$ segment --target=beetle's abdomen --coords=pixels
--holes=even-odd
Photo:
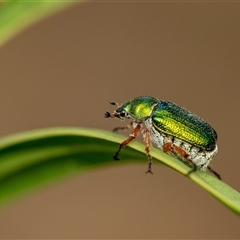
[[[161,101],[161,103],[156,106],[151,117],[152,119],[152,123],[157,130],[159,131],[178,138],[200,148],[210,151],[214,149],[216,144],[217,138],[217,134],[215,130],[207,123],[201,119],[197,116],[191,113],[185,109],[173,103],[166,101]]]

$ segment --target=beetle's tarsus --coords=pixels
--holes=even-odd
[[[150,170],[152,169],[148,169],[146,172],[146,174],[149,173],[153,174],[154,173]]]
[[[151,171],[152,164],[152,160],[150,157],[148,164],[148,171],[147,169],[146,173],[150,173],[153,174],[152,169]]]
[[[209,166],[207,167],[209,171],[209,172],[213,173],[219,180],[222,180],[220,174],[219,174]],[[193,169],[188,172],[187,175],[189,177],[191,173],[197,171],[197,167],[194,163],[193,165]]]
[[[209,171],[215,175],[219,180],[222,180],[220,174],[219,174],[209,166],[207,167]]]
[[[113,159],[118,161],[119,160],[121,159],[118,157],[118,153],[116,153],[113,155]]]

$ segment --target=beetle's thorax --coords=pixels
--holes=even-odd
[[[126,117],[131,119],[139,123],[144,121],[151,116],[152,113],[155,106],[159,104],[159,100],[155,98],[147,96],[143,96],[135,98],[134,99],[126,103],[119,107],[116,111],[116,113],[121,113],[119,112],[125,111],[126,113]]]

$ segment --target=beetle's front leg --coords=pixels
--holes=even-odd
[[[127,130],[132,128],[133,126],[133,122],[130,122],[129,124],[124,127],[115,127],[113,130],[113,132],[118,132],[120,130]]]
[[[141,128],[141,125],[139,124],[137,124],[133,131],[126,140],[122,142],[119,146],[117,151],[114,155],[113,157],[115,160],[119,160],[118,155],[122,148],[124,147],[137,137],[138,134]]]
[[[153,174],[152,170],[151,172],[152,160],[152,156],[150,154],[150,149],[149,151],[150,145],[150,135],[148,130],[145,130],[143,134],[144,138],[145,146],[145,151],[148,158],[148,169],[146,173],[150,173]]]

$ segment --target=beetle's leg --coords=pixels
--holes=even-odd
[[[171,142],[167,142],[169,143],[165,143],[163,146],[163,152],[168,153],[168,154],[171,153],[175,153],[175,155],[177,154],[179,155],[188,161],[189,161],[189,154],[188,154],[181,148],[177,146]],[[190,162],[192,163],[191,159]]]
[[[150,145],[150,135],[148,130],[145,130],[143,134],[144,135],[145,149],[146,154],[148,158],[148,169],[146,173],[150,173],[153,174],[151,170],[152,162],[152,156],[150,154],[150,149],[149,151]]]
[[[197,170],[197,166],[196,165],[190,158],[189,154],[188,154],[181,148],[177,146],[170,142],[163,144],[163,152],[170,154],[168,153],[174,153],[179,155],[183,158],[193,167],[187,174],[188,177],[191,173],[196,171]]]
[[[141,125],[139,124],[137,124],[133,131],[126,140],[121,143],[118,148],[117,152],[115,153],[113,157],[115,160],[119,160],[118,155],[122,148],[126,146],[129,143],[136,138],[137,135],[141,128]]]
[[[113,130],[113,132],[118,132],[120,130],[124,130],[131,129],[133,125],[133,121],[131,122],[126,126],[124,127],[115,127]]]
[[[209,166],[207,166],[207,167],[209,171],[210,172],[214,174],[219,180],[222,180],[220,174],[219,174],[215,171]]]

